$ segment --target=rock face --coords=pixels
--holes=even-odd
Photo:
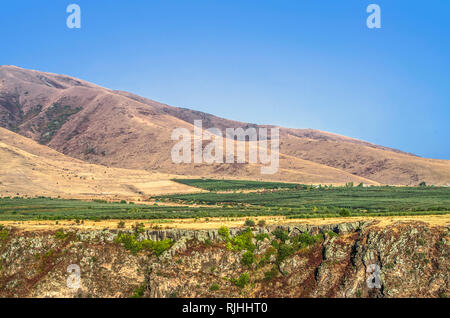
[[[117,235],[117,230],[63,232],[59,231],[22,232],[14,228],[3,229],[0,236],[0,297],[131,297],[253,297],[447,297],[449,290],[449,227],[434,227],[422,222],[397,223],[387,226],[365,222],[356,222],[323,226],[293,225],[280,227],[289,234],[284,246],[290,246],[299,234],[321,238],[308,245],[291,251],[287,257],[280,258],[279,241],[271,234],[277,226],[271,226],[253,229],[254,262],[244,265],[243,257],[247,250],[231,248],[222,241],[217,230],[193,231],[182,230],[144,231],[137,236],[138,240],[162,240],[171,237],[175,242],[171,248],[158,257],[148,252],[132,253],[114,240]],[[67,282],[69,275],[67,268],[71,263],[80,267],[80,287],[74,289],[68,288]],[[230,237],[236,236],[245,229],[230,229]],[[248,281],[241,280],[244,273],[248,274]],[[379,277],[379,287],[375,283]]]

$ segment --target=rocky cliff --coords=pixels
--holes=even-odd
[[[256,227],[250,230],[242,229],[227,229],[203,231],[169,230],[84,230],[26,231],[13,227],[0,227],[0,297],[230,297],[447,297],[449,290],[449,227],[435,226],[420,222],[403,222],[382,226],[376,222],[356,222],[322,226],[300,225]],[[79,286],[67,283],[73,273],[68,273],[68,267],[73,264],[80,268]],[[152,242],[170,242],[169,249],[158,250]]]

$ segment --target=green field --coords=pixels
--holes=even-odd
[[[244,180],[226,180],[204,179],[173,179],[173,181],[190,186],[196,187],[202,189],[210,191],[225,191],[244,190],[267,189],[293,189],[297,187],[303,185],[291,183],[271,182],[250,181]]]
[[[315,207],[320,210],[330,210],[344,208],[356,210],[366,210],[370,212],[409,211],[450,210],[450,188],[444,187],[330,187],[314,188],[306,188],[277,191],[263,191],[247,193],[216,193],[212,192],[206,193],[186,194],[165,196],[160,198],[170,201],[211,205],[249,205],[263,207],[276,207],[311,210]]]
[[[167,204],[176,203],[183,206],[162,206],[146,204],[112,203],[101,201],[86,201],[45,198],[0,198],[0,220],[49,220],[72,219],[163,219],[209,217],[231,217],[277,215],[283,215],[293,218],[336,217],[343,216],[364,216],[446,214],[450,212],[450,188],[446,187],[355,187],[351,186],[341,187],[315,187],[302,185],[278,190],[268,190],[267,183],[259,183],[259,188],[264,189],[256,192],[244,193],[237,191],[229,193],[209,192],[205,193],[170,195],[151,198],[158,203],[163,201]],[[190,184],[210,189],[235,189],[239,186],[247,189],[258,186],[258,182],[215,180],[195,180]],[[275,187],[275,183],[269,183]]]

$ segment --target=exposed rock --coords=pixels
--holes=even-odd
[[[272,246],[273,237],[270,233],[278,226],[255,227],[252,233],[268,233],[271,237],[258,242],[254,252],[256,263],[249,266],[242,265],[241,260],[245,250],[228,250],[216,230],[193,231],[189,230],[146,230],[138,236],[139,240],[161,240],[169,238],[175,241],[171,248],[163,253],[159,258],[147,251],[133,254],[114,241],[119,230],[72,231],[58,235],[53,231],[20,232],[10,227],[8,239],[0,243],[0,297],[131,297],[136,289],[145,286],[144,297],[380,297],[440,297],[449,294],[449,227],[432,227],[424,223],[399,223],[383,227],[374,223],[350,222],[320,226],[297,224],[282,226],[290,235],[287,245],[295,241],[295,236],[301,233],[317,234],[324,233],[324,239],[306,247],[298,250],[277,265],[277,255],[265,252],[277,250]],[[79,289],[71,289],[67,287],[68,267],[72,263],[81,267],[81,285]],[[380,288],[372,288],[367,284],[372,268],[379,268]],[[239,289],[234,282],[245,272],[249,273],[251,284]],[[239,234],[243,229],[229,229],[232,236]],[[211,284],[218,284],[219,290],[211,289]]]

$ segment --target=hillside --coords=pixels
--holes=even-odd
[[[276,175],[261,175],[259,166],[255,164],[217,164],[213,165],[175,164],[171,162],[170,151],[175,142],[170,139],[173,128],[186,128],[193,132],[193,120],[203,119],[203,128],[217,127],[223,129],[230,127],[264,127],[257,125],[228,120],[192,110],[165,105],[127,92],[109,90],[72,77],[22,69],[14,66],[0,66],[0,125],[69,156],[91,163],[120,168],[140,169],[178,175],[291,181],[301,183],[331,183],[340,184],[351,181],[355,183],[416,185],[423,180],[429,184],[444,185],[450,184],[450,161],[427,159],[362,141],[317,130],[280,128],[280,169]]]
[[[171,181],[174,175],[147,172],[149,171],[112,168],[91,164],[66,156],[38,143],[4,129],[0,128],[0,184],[0,196],[44,196],[86,199],[133,199],[144,198],[151,194],[161,194],[185,192],[198,192],[198,189]]]

